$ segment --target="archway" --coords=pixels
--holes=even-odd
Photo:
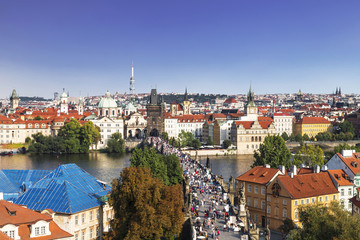
[[[150,135],[150,136],[154,137],[158,137],[159,135],[159,133],[157,129],[155,128],[151,130]]]
[[[136,129],[135,132],[135,138],[139,139],[140,137],[141,139],[141,130],[140,129]]]

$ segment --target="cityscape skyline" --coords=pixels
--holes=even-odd
[[[38,0],[35,4],[24,1],[11,2],[5,1],[1,2],[2,13],[0,17],[0,80],[4,87],[0,89],[0,98],[7,98],[15,87],[20,96],[38,96],[50,98],[64,87],[72,96],[103,95],[106,91],[128,93],[132,60],[135,68],[135,93],[143,93],[150,92],[150,88],[157,86],[159,92],[183,92],[186,86],[190,93],[246,94],[251,83],[256,94],[275,93],[295,93],[300,89],[305,93],[332,93],[339,85],[344,93],[359,93],[360,65],[360,16],[358,12],[360,1],[350,1],[345,4],[335,1],[304,1],[298,3],[283,1],[272,2],[258,1],[249,2],[241,1],[229,1],[221,3],[215,1],[149,2],[144,1],[126,2],[106,1],[108,2],[82,1],[72,2],[70,6],[64,2],[50,2]]]

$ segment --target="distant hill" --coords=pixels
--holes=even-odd
[[[33,101],[50,101],[53,99],[46,99],[42,97],[38,97],[34,96],[34,97],[21,96],[19,97],[22,102]]]
[[[213,95],[198,94],[194,95],[190,94],[188,96],[189,99],[193,99],[194,101],[202,103],[205,102],[209,102],[214,103],[216,98],[225,98],[228,96],[224,94],[211,94]],[[184,99],[184,95],[160,95],[164,98],[164,102],[168,103],[169,104],[173,102],[181,103]]]

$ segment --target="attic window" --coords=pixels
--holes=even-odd
[[[7,210],[9,215],[12,216],[16,216],[16,210],[14,209],[10,209],[6,207]]]
[[[354,161],[353,162],[352,160],[351,165],[356,168],[358,167],[358,163]]]

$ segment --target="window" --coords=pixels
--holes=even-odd
[[[85,231],[83,231],[82,234],[82,240],[85,240]]]
[[[94,238],[93,237],[93,228],[90,228],[90,239]]]
[[[262,187],[261,190],[261,194],[264,195],[265,195],[265,187]]]
[[[301,202],[302,206],[305,202],[304,199],[302,199]]]
[[[322,197],[320,195],[319,199],[319,202],[322,202]]]
[[[16,231],[12,230],[10,231],[9,232],[9,237],[11,238],[15,238],[15,232]]]
[[[80,239],[77,237],[79,237],[77,232],[75,235],[75,240],[76,240]]]
[[[41,234],[44,235],[46,231],[44,230],[46,230],[45,226],[42,226],[41,229]]]
[[[295,200],[294,205],[297,206],[298,204],[298,200]]]
[[[265,202],[266,201],[262,200],[261,207],[264,211],[265,209]]]
[[[352,189],[350,187],[348,190],[348,195],[350,195],[351,197],[352,193]],[[334,194],[334,196],[335,196],[335,195]]]
[[[248,206],[251,206],[251,199],[252,198],[248,197]]]
[[[256,223],[258,220],[258,215],[256,214],[254,214],[254,219]]]
[[[251,189],[251,184],[248,184],[248,192],[249,192],[253,191]]]
[[[258,205],[258,199],[255,198],[254,201],[254,207],[256,207],[257,209]]]
[[[76,215],[75,218],[75,225],[78,225],[78,215]]]
[[[270,219],[267,219],[267,225],[270,226]]]
[[[255,186],[254,189],[254,193],[257,194],[258,194],[258,186]]]
[[[99,234],[99,227],[96,227],[96,235],[98,238]]]
[[[287,216],[287,209],[283,209],[283,218],[286,218]]]
[[[313,196],[312,200],[312,203],[315,203],[315,198]]]
[[[299,218],[298,217],[298,211],[299,210],[295,209],[295,219]]]
[[[40,231],[39,227],[35,227],[35,236],[36,236],[40,235]]]
[[[344,196],[344,189],[341,189],[341,196]]]
[[[336,200],[336,195],[334,193],[333,197],[333,200]]]
[[[287,204],[287,200],[285,198],[283,201],[283,205],[286,206]]]
[[[100,219],[100,213],[98,209],[97,212],[97,219]]]
[[[352,209],[352,204],[349,200],[348,207],[350,209]]]
[[[306,200],[307,205],[308,204],[310,203],[310,199],[308,197]]]
[[[271,206],[269,204],[267,207],[267,214],[270,214],[271,212]]]
[[[267,196],[267,202],[271,202],[271,197],[269,196]]]
[[[93,211],[90,211],[90,220],[93,220]]]
[[[325,196],[325,201],[328,201],[328,196]]]
[[[83,213],[82,216],[82,223],[86,222],[85,221],[85,213]]]

